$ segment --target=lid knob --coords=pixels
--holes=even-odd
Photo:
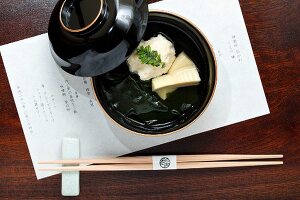
[[[65,0],[62,5],[60,11],[60,16],[59,14],[61,26],[66,30],[70,32],[77,33],[85,31],[92,27],[98,20],[101,20],[105,2],[104,0]]]

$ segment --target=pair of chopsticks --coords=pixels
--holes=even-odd
[[[72,160],[65,160],[43,161],[38,164],[58,164],[67,165],[67,166],[47,168],[42,168],[38,170],[45,171],[110,171],[123,171],[146,170],[153,170],[153,163],[152,156],[138,156],[136,157],[129,157],[107,158],[94,159]],[[186,169],[209,168],[236,167],[256,166],[277,165],[282,165],[284,161],[258,161],[256,160],[271,159],[276,159],[283,158],[283,155],[245,155],[223,154],[207,154],[205,155],[177,155],[176,157],[177,169]],[[80,166],[81,164],[89,164],[89,166]],[[71,165],[79,165],[79,166],[69,166]]]

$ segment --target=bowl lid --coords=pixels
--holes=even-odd
[[[49,23],[48,32],[50,43],[51,52],[58,65],[65,71],[73,75],[87,77],[97,76],[105,73],[117,67],[125,61],[135,49],[143,37],[148,21],[148,5],[146,0],[60,0],[57,4],[52,13]]]

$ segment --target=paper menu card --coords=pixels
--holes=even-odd
[[[206,36],[212,45],[217,57],[218,67],[218,82],[215,94],[207,110],[197,121],[187,128],[174,134],[158,137],[146,137],[130,133],[113,124],[105,115],[97,104],[91,86],[90,79],[71,76],[60,69],[53,60],[49,48],[48,34],[41,35],[6,45],[0,47],[2,56],[27,143],[35,170],[38,179],[56,174],[52,172],[41,172],[36,170],[40,166],[36,163],[41,160],[52,160],[61,158],[61,143],[63,137],[76,137],[80,139],[81,147],[81,157],[88,158],[103,156],[117,156],[129,153],[203,132],[263,115],[268,114],[269,110],[260,79],[249,39],[238,0],[167,0],[149,5],[151,9],[157,9],[172,12],[184,17],[197,26]]]

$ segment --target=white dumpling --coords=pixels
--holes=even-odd
[[[158,66],[160,67],[156,67],[149,64],[143,64],[139,58],[136,51],[130,56],[128,60],[127,60],[130,72],[138,74],[141,80],[145,81],[162,75],[167,73],[172,65],[176,57],[175,56],[175,50],[174,45],[170,41],[160,34],[158,36],[154,37],[153,37],[147,41],[143,41],[140,43],[138,48],[142,46],[146,47],[146,46],[150,45],[151,49],[157,51],[161,58],[161,61],[165,64],[164,67]]]

